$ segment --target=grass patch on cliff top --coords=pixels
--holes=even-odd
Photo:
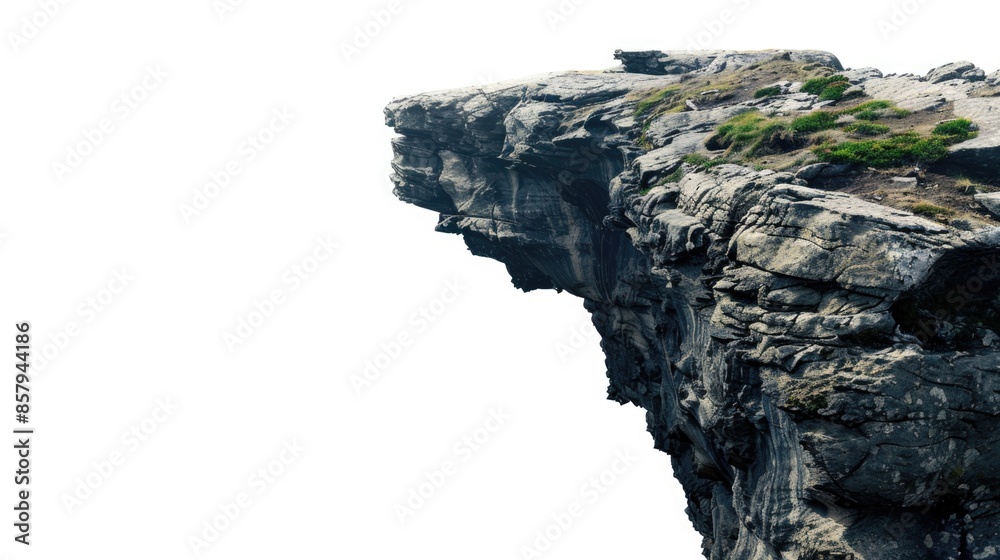
[[[956,119],[936,125],[928,136],[913,132],[894,133],[889,138],[858,141],[847,141],[837,144],[829,143],[815,148],[814,152],[820,160],[834,163],[863,165],[876,168],[888,168],[911,164],[916,165],[927,165],[935,163],[947,155],[949,146],[975,137],[974,123],[967,119]],[[884,129],[882,134],[889,131]]]
[[[844,131],[854,136],[864,136],[868,137],[875,136],[879,136],[887,134],[891,131],[890,127],[882,124],[870,122],[857,122],[848,125],[843,128]]]
[[[716,134],[705,143],[712,150],[724,150],[718,159],[751,167],[794,171],[802,166],[819,161],[850,164],[854,166],[847,174],[810,180],[811,187],[851,194],[874,203],[895,208],[963,230],[1000,225],[999,221],[973,199],[976,193],[1000,192],[1000,181],[980,177],[978,182],[962,176],[947,166],[934,166],[947,155],[949,146],[976,137],[977,125],[967,119],[941,120],[953,110],[953,105],[934,111],[908,112],[885,100],[872,100],[838,110],[823,110],[794,117],[770,116],[757,111],[741,114],[719,126]],[[917,177],[916,182],[898,182],[900,176]]]
[[[828,140],[816,135],[826,131],[837,131],[858,136],[877,136],[887,134],[892,130],[887,125],[874,123],[879,119],[886,117],[901,118],[907,112],[894,106],[891,101],[875,100],[840,110],[820,110],[793,118],[781,117],[769,117],[755,110],[735,116],[718,127],[717,134],[708,142],[710,149],[727,149],[727,154],[738,154],[745,158],[752,158],[764,155],[795,151],[811,144],[823,143]],[[845,117],[853,117],[854,122],[844,122]],[[867,120],[858,120],[858,115],[865,116]],[[960,133],[956,130],[962,127],[955,126],[955,135]]]
[[[812,79],[823,79],[834,71],[822,66],[792,61],[781,56],[772,59],[731,72],[702,76],[687,74],[676,77],[663,77],[667,80],[674,79],[679,81],[633,94],[630,99],[635,103],[633,114],[637,122],[637,128],[643,137],[640,143],[646,150],[655,148],[645,137],[651,122],[660,116],[689,110],[686,102],[691,101],[700,111],[726,105],[732,105],[759,98],[781,95],[782,91],[775,83],[782,81],[802,82]]]
[[[697,168],[710,169],[721,165],[734,163],[725,157],[711,158],[703,154],[697,153],[693,153],[685,156],[682,161]]]
[[[870,121],[876,121],[883,118],[904,118],[910,115],[910,111],[895,106],[892,102],[884,100],[874,100],[840,111],[840,114],[849,115],[854,117],[859,120]]]
[[[756,153],[773,134],[784,134],[789,132],[787,124],[782,120],[765,117],[758,111],[749,111],[733,117],[721,125],[717,131],[720,141],[732,150],[737,151],[745,149],[752,153]]]
[[[954,215],[956,211],[927,201],[922,201],[915,204],[911,207],[911,210],[914,214],[932,217]]]
[[[845,98],[847,91],[851,85],[848,79],[842,75],[836,74],[836,75],[811,79],[806,82],[802,87],[802,91],[811,94],[818,95],[819,99],[824,100],[839,101]]]
[[[932,134],[945,138],[949,144],[955,144],[976,137],[978,134],[972,120],[962,118],[944,122],[936,126],[933,130]]]
[[[931,126],[924,123],[934,115],[926,112],[916,116],[886,100],[872,100],[839,110],[819,110],[793,118],[768,116],[756,110],[740,114],[721,124],[706,144],[712,150],[725,149],[727,157],[738,157],[745,163],[762,163],[755,160],[768,155],[794,154],[807,147],[819,161],[879,168],[891,168],[909,165],[929,165],[939,161],[947,155],[948,147],[976,136],[976,125],[967,119],[954,119]]]
[[[666,104],[671,104],[676,96],[681,90],[681,85],[673,85],[668,87],[652,92],[640,100],[637,104],[635,110],[635,116],[640,117],[660,108]]]
[[[838,114],[826,111],[817,111],[792,120],[790,127],[792,130],[799,133],[813,133],[836,128],[838,123]]]
[[[869,201],[902,210],[961,229],[1000,225],[986,210],[974,202],[973,195],[984,192],[1000,192],[1000,181],[975,182],[934,163],[946,155],[948,146],[977,136],[977,126],[967,119],[945,118],[954,111],[952,103],[933,111],[910,112],[886,100],[862,99],[849,104],[841,97],[842,106],[833,105],[808,114],[778,115],[749,110],[721,123],[706,145],[714,154],[689,154],[684,161],[687,165],[658,180],[657,186],[677,182],[693,168],[703,171],[728,163],[748,166],[757,169],[793,170],[816,161],[837,161],[857,164],[848,174],[812,180],[809,186],[852,194]],[[776,59],[737,72],[708,76],[688,77],[632,96],[636,104],[636,131],[645,150],[656,148],[647,134],[657,117],[688,110],[685,101],[691,100],[702,110],[780,95],[775,84],[782,81],[807,81],[819,78],[827,87],[841,82],[832,69]],[[901,175],[913,176],[915,164],[920,167],[917,183],[900,183],[894,179]]]
[[[937,136],[926,137],[912,132],[896,134],[886,139],[861,140],[827,144],[815,148],[814,152],[821,161],[839,164],[851,164],[877,168],[887,168],[908,165],[929,164],[937,162],[947,154],[947,143],[943,137]]]
[[[782,89],[777,86],[769,86],[771,87],[762,88],[756,91],[753,96],[756,100],[757,99],[776,96],[782,94]]]

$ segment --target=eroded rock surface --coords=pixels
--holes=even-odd
[[[922,76],[885,76],[875,69],[843,70],[835,56],[817,52],[615,53],[623,65],[604,72],[565,72],[487,86],[416,95],[396,100],[386,109],[387,123],[401,135],[393,140],[395,193],[400,199],[440,213],[438,231],[462,234],[471,252],[504,262],[517,288],[560,289],[583,299],[603,340],[611,400],[644,407],[655,446],[668,453],[687,495],[690,520],[704,538],[705,557],[719,560],[928,559],[1000,559],[1000,232],[987,226],[954,227],[812,183],[850,171],[829,165],[780,171],[726,164],[710,168],[685,162],[685,155],[707,151],[706,142],[721,122],[749,108],[797,114],[830,105],[792,82],[776,84],[781,95],[698,108],[697,97],[685,109],[640,122],[635,105],[647,92],[707,76],[723,76],[773,58],[833,68],[872,99],[888,99],[913,111],[938,111],[946,106],[979,124],[979,137],[953,146],[944,165],[994,177],[1000,167],[1000,99],[980,96],[996,81],[970,63],[955,63]]]

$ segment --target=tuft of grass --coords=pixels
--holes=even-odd
[[[817,78],[809,80],[803,85],[802,90],[807,93],[818,95],[821,100],[829,100],[838,101],[842,99],[846,91],[850,87],[850,83],[846,77],[842,75],[835,75],[827,77]]]
[[[840,111],[840,114],[851,115],[860,120],[874,121],[884,117],[902,118],[908,116],[911,112],[897,107],[890,101],[884,100],[874,100],[868,102],[862,103],[854,107]]]
[[[698,153],[693,153],[685,156],[682,161],[696,167],[700,167],[707,170],[725,164],[732,163],[729,159],[722,157],[713,159]]]
[[[883,100],[875,100],[863,103],[851,108],[842,110],[840,114],[848,114],[853,115],[860,112],[867,111],[878,111],[892,108],[894,105],[891,101]]]
[[[640,117],[657,109],[666,104],[673,104],[674,98],[681,88],[677,85],[673,85],[656,91],[641,99],[637,104],[635,110],[635,116]]]
[[[678,183],[684,176],[684,171],[682,167],[678,167],[676,170],[669,175],[663,178],[658,184]]]
[[[794,132],[784,120],[765,117],[758,111],[751,111],[735,116],[724,123],[718,128],[717,137],[719,144],[727,149],[729,153],[740,151],[745,151],[750,156],[762,153],[787,151],[795,147],[798,141]]]
[[[734,116],[720,126],[718,131],[722,144],[733,149],[741,149],[752,145],[760,141],[768,132],[781,125],[778,121],[766,117],[758,111],[750,111]]]
[[[846,91],[851,85],[847,82],[842,82],[830,86],[823,90],[819,95],[819,100],[825,100],[840,101],[844,96]]]
[[[782,91],[780,87],[776,86],[772,86],[757,90],[754,94],[754,98],[757,99],[775,96],[780,95]]]
[[[713,159],[705,163],[702,167],[707,170],[723,165],[733,163],[733,162],[726,158],[721,157],[719,158]]]
[[[987,184],[978,182],[964,176],[959,176],[955,181],[954,186],[956,189],[960,189],[963,193],[968,194],[992,192],[996,190]]]
[[[875,121],[879,119],[882,115],[879,111],[871,110],[864,110],[866,111],[861,111],[854,114],[855,118],[859,120],[868,121]]]
[[[817,111],[807,115],[797,118],[790,125],[792,130],[799,133],[813,133],[836,128],[838,118],[835,113],[824,111]]]
[[[846,126],[843,130],[850,134],[858,136],[881,136],[889,133],[891,129],[886,125],[870,122],[859,122]]]
[[[815,148],[814,152],[821,161],[842,164],[852,164],[878,168],[896,167],[906,164],[929,164],[938,161],[947,154],[947,144],[941,136],[922,137],[915,133],[901,133],[882,139],[842,142],[838,144],[826,144]]]
[[[937,205],[927,201],[922,201],[915,204],[911,207],[911,212],[915,214],[929,217],[948,216],[952,215],[956,212],[948,208]]]
[[[697,166],[701,166],[706,164],[712,159],[702,154],[696,153],[692,153],[684,156],[682,162]]]
[[[977,136],[972,120],[961,118],[942,123],[936,126],[933,131],[933,134],[948,139],[946,140],[950,145],[968,140]]]
[[[804,92],[816,95],[819,95],[826,88],[833,83],[847,81],[846,77],[839,75],[832,76],[816,78],[808,80],[801,88]]]

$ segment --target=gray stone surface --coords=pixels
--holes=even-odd
[[[958,80],[981,81],[986,78],[987,73],[970,62],[962,61],[948,64],[939,67],[932,70],[927,74],[926,79],[932,83],[938,83],[951,80]]]
[[[1000,193],[990,193],[986,194],[978,194],[974,197],[977,202],[981,204],[995,217],[1000,217]]]
[[[704,538],[704,555],[715,560],[835,560],[992,559],[1000,552],[1000,228],[965,231],[850,196],[804,186],[830,167],[804,168],[796,174],[728,165],[707,169],[681,162],[686,154],[705,151],[704,139],[721,120],[760,103],[663,115],[649,124],[650,151],[638,148],[633,93],[678,83],[676,72],[732,71],[760,53],[619,53],[625,67],[610,72],[553,74],[484,87],[417,95],[393,101],[386,109],[387,123],[402,135],[393,140],[395,193],[401,199],[439,213],[438,231],[461,234],[472,253],[505,262],[516,288],[561,289],[583,299],[603,340],[611,400],[644,407],[655,447],[668,452],[687,497],[690,520]],[[933,83],[914,76],[888,76],[867,69],[851,74],[869,94],[933,110],[947,101],[981,125],[980,137],[953,148],[955,166],[979,158],[979,171],[997,174],[1000,128],[993,99],[969,97],[976,83],[964,78]],[[809,110],[810,96],[799,94],[786,110]],[[679,182],[660,182],[679,168],[685,172]]]
[[[817,163],[804,166],[796,172],[796,177],[807,181],[819,178],[824,178],[838,176],[842,175],[850,171],[851,165],[838,165],[827,163]]]
[[[977,137],[952,147],[949,160],[956,165],[970,170],[979,175],[989,178],[995,177],[1000,165],[1000,98],[964,98],[955,101],[955,114],[972,120],[980,129]]]

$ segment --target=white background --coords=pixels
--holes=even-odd
[[[34,373],[31,548],[13,542],[14,452],[2,454],[4,550],[10,558],[194,558],[190,540],[243,491],[252,501],[200,554],[207,558],[380,558],[515,559],[573,501],[585,511],[544,553],[545,558],[698,558],[701,540],[684,515],[685,501],[665,455],[653,450],[641,410],[607,401],[602,355],[579,299],[551,292],[523,294],[512,288],[502,264],[470,256],[458,237],[433,233],[436,214],[395,201],[388,181],[391,131],[383,126],[382,107],[394,96],[507,79],[549,71],[610,68],[614,49],[686,49],[695,41],[708,48],[810,48],[834,51],[847,66],[920,73],[947,62],[969,58],[990,72],[1000,66],[994,16],[981,3],[932,0],[809,3],[786,0],[732,0],[676,3],[625,0],[465,2],[438,0],[400,0],[401,9],[370,38],[357,35],[388,2],[246,1],[221,17],[212,0],[69,2],[48,19],[35,0],[5,0],[0,8],[0,80],[0,353],[11,376],[0,392],[3,425],[13,428],[14,322],[30,320],[37,354],[50,344],[51,359]],[[394,507],[446,461],[457,462],[456,473],[402,524]],[[275,288],[287,297],[232,353],[223,339]],[[188,223],[179,210],[234,158],[242,171]],[[402,333],[413,339],[360,395],[350,380]],[[60,175],[52,168],[104,118],[115,126],[74,170]],[[318,238],[328,236],[340,245],[294,292],[282,276],[313,253]],[[284,107],[295,117],[252,162],[239,147]],[[588,480],[612,466],[617,451],[637,459],[594,504],[580,492]],[[510,417],[471,457],[453,447],[481,427],[496,408]],[[116,99],[143,83],[148,67],[167,74],[125,117]],[[456,300],[439,308],[435,302],[450,280],[463,286]],[[267,466],[282,472],[263,489],[249,477]],[[152,432],[135,448],[121,439],[134,425]],[[294,441],[306,451],[279,467],[283,443]],[[410,318],[429,304],[438,312],[425,330]],[[12,40],[32,17],[45,24],[23,42]],[[94,470],[117,451],[123,459],[107,477]],[[153,421],[158,399],[178,409]],[[123,268],[132,278],[123,289],[111,279]],[[104,297],[100,312],[87,312],[88,298]],[[345,57],[345,42],[361,51]]]

